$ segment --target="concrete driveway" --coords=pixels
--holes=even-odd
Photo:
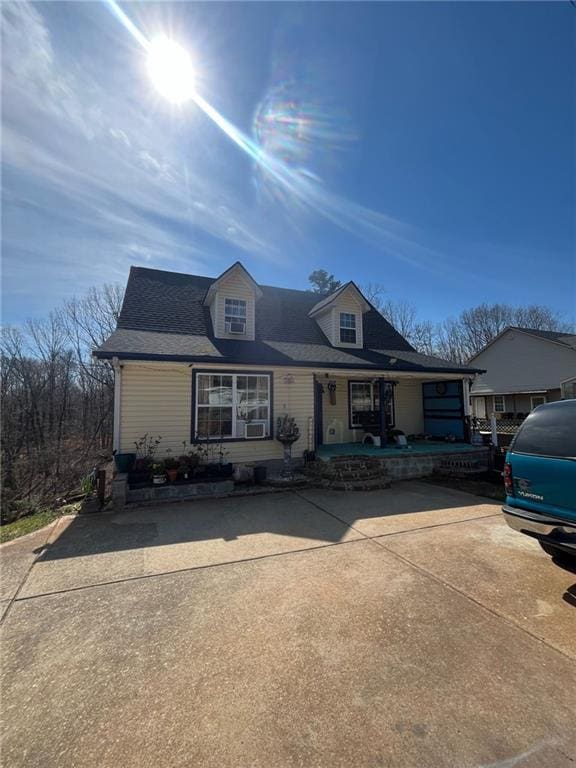
[[[342,766],[486,767],[573,767],[576,754],[576,574],[558,567],[531,541],[506,529],[496,505],[469,495],[409,481],[384,492],[344,493],[314,490],[135,510],[123,514],[64,519],[54,528],[2,547],[4,621],[2,626],[4,763],[15,768],[214,766],[225,767]]]

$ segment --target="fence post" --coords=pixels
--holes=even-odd
[[[498,443],[497,422],[495,414],[496,413],[492,413],[490,421],[491,423],[492,443],[494,447],[498,447]]]

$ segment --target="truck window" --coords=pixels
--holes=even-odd
[[[566,401],[550,407],[543,407],[535,411],[526,419],[516,436],[510,450],[522,453],[555,457],[576,457],[576,400],[573,401]]]

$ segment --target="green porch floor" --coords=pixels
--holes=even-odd
[[[394,443],[383,448],[365,445],[360,443],[324,444],[316,450],[317,457],[326,461],[335,456],[370,456],[387,457],[416,454],[461,453],[480,450],[483,446],[470,445],[466,443],[453,443],[442,441],[409,441],[409,448],[398,448]]]

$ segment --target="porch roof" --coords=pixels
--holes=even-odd
[[[373,371],[472,374],[481,370],[465,366],[459,366],[441,359],[421,354],[410,350],[341,349],[322,344],[259,340],[251,341],[212,338],[202,335],[175,333],[119,328],[93,354],[99,359],[129,359],[228,364],[290,366],[356,370],[361,369]]]

